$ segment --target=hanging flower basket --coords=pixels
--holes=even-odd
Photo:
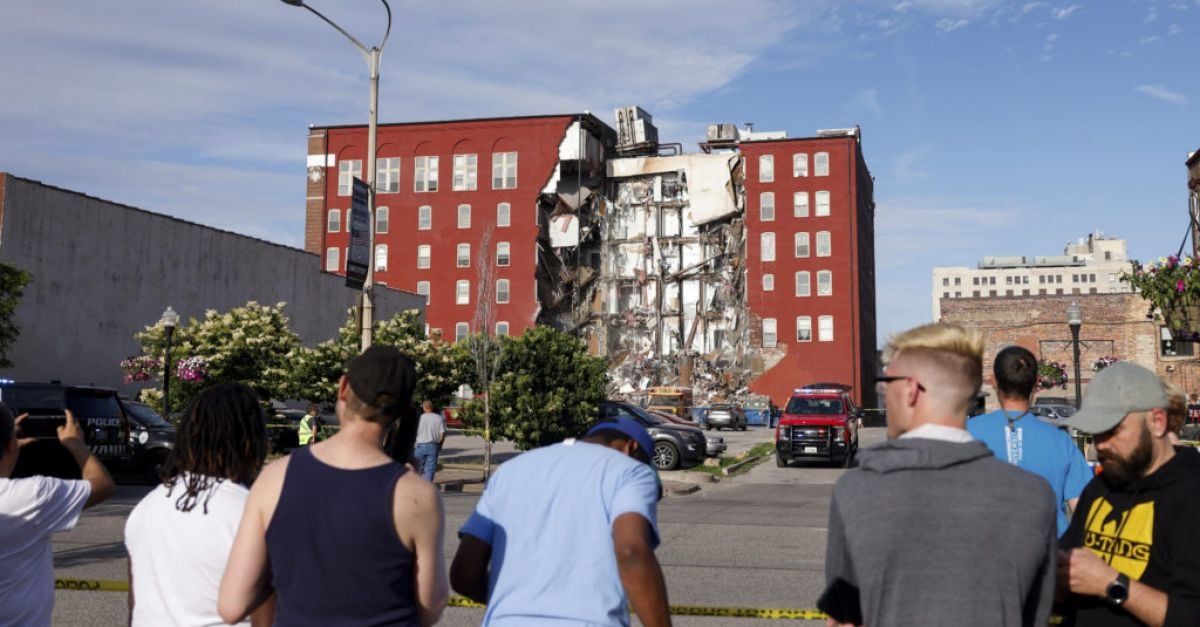
[[[1162,323],[1168,328],[1174,340],[1195,342],[1200,341],[1200,270],[1195,259],[1188,257],[1179,258],[1170,256],[1144,266],[1134,259],[1132,263],[1132,272],[1122,274],[1122,280],[1127,282],[1141,294],[1151,305],[1149,316]]]
[[[1068,377],[1066,369],[1064,365],[1059,363],[1045,360],[1038,361],[1038,374],[1037,385],[1039,389],[1046,390],[1058,388],[1067,389],[1068,383]]]
[[[1110,365],[1119,361],[1119,358],[1109,355],[1110,356],[1105,356],[1098,359],[1092,364],[1092,368],[1095,372],[1099,372]]]
[[[175,373],[178,378],[185,381],[192,381],[199,382],[204,380],[208,373],[208,361],[202,357],[198,356],[179,359],[176,365]]]
[[[123,382],[130,383],[150,380],[158,372],[162,365],[162,361],[157,358],[146,356],[131,356],[121,361],[119,365],[124,372]]]

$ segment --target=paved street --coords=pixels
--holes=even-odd
[[[665,571],[672,605],[759,607],[813,607],[821,587],[826,523],[831,486],[844,470],[814,464],[780,469],[770,459],[744,475],[707,485],[692,495],[667,497],[659,506],[662,543],[657,553]],[[126,570],[122,540],[124,521],[129,511],[149,488],[138,486],[121,486],[115,498],[87,512],[74,532],[61,535],[55,543],[56,574],[61,577],[125,580]],[[118,625],[125,620],[125,596],[121,593],[58,591],[54,624]],[[447,515],[446,553],[449,560],[458,543],[455,531],[469,515],[479,495],[467,493],[445,493],[444,498]],[[773,431],[753,427],[745,432],[722,432],[733,453],[770,439]],[[778,623],[752,619],[676,617],[676,625],[745,626]],[[453,626],[479,625],[482,609],[448,608],[441,624]],[[468,456],[474,445],[457,435],[461,440],[448,440],[447,453]],[[864,446],[883,440],[883,429],[865,429],[861,438]]]

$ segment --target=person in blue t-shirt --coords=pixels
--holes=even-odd
[[[1030,410],[1030,400],[1037,378],[1037,360],[1029,350],[1019,346],[1011,346],[999,351],[994,362],[994,376],[1000,409],[968,419],[967,430],[975,438],[984,442],[998,458],[1039,475],[1048,481],[1056,496],[1057,530],[1059,537],[1065,532],[1079,497],[1092,475],[1082,453],[1067,433],[1038,419]]]
[[[531,451],[503,464],[491,479],[474,512],[459,532],[461,542],[452,564],[450,576],[453,588],[468,598],[487,605],[483,625],[514,626],[580,624],[628,627],[630,604],[646,627],[670,626],[665,580],[653,550],[658,544],[656,511],[661,485],[649,462],[654,443],[645,428],[625,416],[598,422],[582,437]]]

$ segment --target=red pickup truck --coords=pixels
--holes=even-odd
[[[822,384],[796,389],[793,393],[782,413],[776,432],[776,454],[777,466],[784,467],[799,459],[821,459],[847,467],[851,465],[859,445],[858,428],[862,411],[855,406],[850,395],[850,387],[838,384]]]

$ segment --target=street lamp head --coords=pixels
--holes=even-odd
[[[177,326],[179,319],[179,315],[169,305],[162,315],[159,322],[165,327],[170,328]]]
[[[303,7],[304,5],[303,0],[280,0],[286,4],[299,7]]]
[[[1077,303],[1073,302],[1067,308],[1068,325],[1073,326],[1080,326],[1082,323],[1082,313],[1081,308]]]

